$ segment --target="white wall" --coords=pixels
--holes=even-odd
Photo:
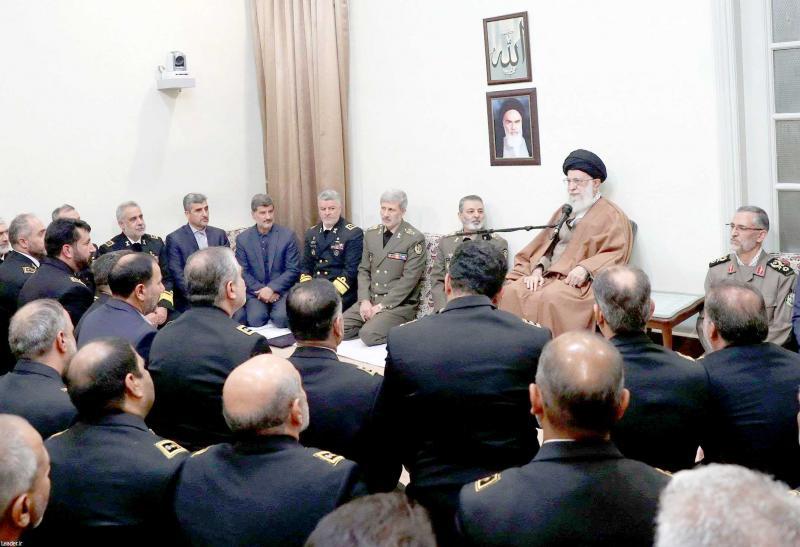
[[[142,205],[150,233],[164,235],[185,222],[180,198],[192,190],[209,195],[212,224],[227,228],[249,224],[249,197],[264,188],[263,154],[249,8],[247,1],[215,0],[114,0],[84,0],[80,1],[44,0],[35,2],[4,2],[0,19],[0,46],[3,74],[0,80],[0,216],[8,218],[27,209],[48,219],[53,208],[64,202],[72,203],[93,227],[93,239],[100,243],[118,232],[113,211],[119,202],[133,198]],[[173,48],[184,51],[198,87],[169,95],[156,90],[155,71]]]
[[[366,226],[379,222],[377,200],[384,189],[397,186],[409,192],[408,220],[423,231],[442,232],[456,230],[457,199],[472,192],[483,196],[494,227],[542,224],[565,200],[561,169],[564,157],[575,148],[587,148],[602,156],[610,172],[602,192],[620,205],[639,226],[633,261],[649,272],[656,290],[701,292],[708,261],[724,253],[722,197],[719,108],[715,69],[714,15],[711,1],[683,0],[657,4],[633,0],[598,2],[591,0],[456,0],[391,2],[384,0],[351,0],[350,158],[352,219]],[[537,87],[542,166],[489,166],[485,92],[526,87]],[[482,19],[519,11],[530,13],[533,83],[498,86],[486,85]],[[512,253],[520,249],[533,235],[520,232],[509,237]]]

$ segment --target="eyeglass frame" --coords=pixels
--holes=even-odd
[[[563,177],[562,182],[568,185],[572,182],[579,186],[586,186],[588,182],[590,182],[594,180],[596,180],[596,178],[581,179],[573,178],[572,179],[568,178],[564,178]]]
[[[725,223],[725,226],[731,231],[736,230],[741,232],[754,231],[767,231],[766,228],[762,228],[756,227],[754,228],[737,225],[733,223]]]

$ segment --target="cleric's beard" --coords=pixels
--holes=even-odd
[[[509,135],[507,134],[504,138],[504,144],[510,147],[517,147],[524,143],[524,137],[521,132],[515,135]]]
[[[587,185],[578,196],[574,196],[570,195],[568,199],[569,203],[573,206],[573,214],[579,214],[586,211],[593,204],[594,198],[594,193],[592,185]]]

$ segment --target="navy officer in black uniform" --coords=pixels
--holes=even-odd
[[[492,243],[480,240],[463,242],[455,251],[445,278],[445,292],[449,301],[441,312],[389,330],[385,374],[379,400],[379,411],[386,411],[394,444],[411,476],[407,493],[429,509],[439,542],[447,544],[451,535],[459,490],[464,484],[507,467],[526,463],[535,455],[539,447],[528,395],[528,385],[533,381],[540,352],[550,337],[550,332],[495,307],[507,270],[506,257]]]
[[[655,307],[650,298],[650,281],[642,270],[628,266],[615,266],[600,272],[593,282],[595,320],[602,333],[620,352],[624,361],[626,386],[631,392],[631,401],[623,419],[616,424],[612,432],[612,440],[625,456],[671,472],[693,467],[703,431],[703,423],[708,410],[708,377],[704,368],[692,360],[653,342],[645,332],[646,325]]]
[[[391,431],[382,424],[376,408],[376,401],[383,378],[374,372],[339,360],[336,350],[343,337],[342,304],[337,292],[328,280],[316,279],[293,287],[288,294],[287,303],[288,322],[298,346],[289,360],[300,372],[313,416],[310,425],[301,435],[300,440],[303,445],[317,447],[338,453],[358,463],[364,471],[370,491],[390,491],[396,488],[402,469],[397,454],[389,449]]]
[[[15,414],[26,418],[44,439],[69,427],[77,412],[68,397],[62,378],[65,370],[76,349],[73,327],[67,313],[57,301],[50,299],[40,299],[23,306],[13,317],[9,334],[11,348],[19,360],[11,372],[0,377],[0,413]]]
[[[457,523],[465,544],[487,546],[603,545],[650,546],[654,541],[655,521],[660,493],[669,481],[667,474],[638,461],[626,459],[608,438],[612,426],[625,412],[630,394],[624,387],[623,361],[618,351],[608,342],[588,331],[571,331],[563,334],[547,345],[541,355],[534,385],[530,387],[532,411],[542,426],[544,442],[536,457],[526,465],[491,474],[465,486],[461,491]]]
[[[333,190],[325,190],[318,195],[317,201],[321,221],[307,230],[304,239],[304,249],[300,279],[300,283],[316,278],[323,278],[331,281],[342,299],[343,308],[346,309],[356,302],[358,289],[357,285],[358,267],[362,257],[363,247],[363,233],[362,229],[350,223],[341,215],[342,207],[340,194]]]
[[[797,391],[800,384],[800,355],[767,341],[769,325],[764,298],[757,289],[744,281],[727,280],[712,284],[706,295],[703,328],[713,351],[699,360],[709,375],[711,406],[701,444],[705,455],[704,463],[733,463],[767,473],[795,488],[800,487],[800,448],[798,444]]]
[[[104,338],[90,343],[77,352],[66,371],[69,395],[79,412],[78,422],[64,432],[57,434],[45,442],[51,458],[52,493],[41,531],[41,544],[58,544],[69,538],[77,538],[90,544],[169,544],[174,530],[168,504],[177,474],[189,452],[179,445],[150,431],[144,421],[153,403],[154,394],[152,381],[141,357],[137,355],[128,342],[117,338]]]
[[[113,251],[128,250],[148,253],[158,261],[164,287],[155,311],[146,315],[149,321],[157,327],[163,325],[167,319],[168,312],[174,309],[172,284],[169,275],[166,250],[163,240],[159,237],[145,233],[146,227],[141,209],[135,201],[128,201],[119,205],[116,210],[116,218],[122,232],[98,247],[98,257]]]
[[[223,391],[224,418],[233,433],[232,443],[219,444],[194,454],[182,470],[176,490],[174,509],[183,537],[193,545],[218,545],[235,546],[272,545],[283,547],[302,546],[320,519],[340,505],[365,492],[356,464],[333,452],[302,446],[298,441],[300,434],[309,424],[309,407],[299,373],[287,360],[271,355],[260,355],[234,369],[226,380]]]
[[[184,272],[191,308],[159,331],[154,340],[150,352],[149,369],[153,376],[157,398],[149,422],[158,433],[174,439],[192,451],[229,439],[231,434],[222,417],[222,387],[230,371],[254,355],[271,352],[266,338],[234,321],[231,316],[244,305],[246,288],[241,272],[241,267],[228,247],[214,246],[196,252],[189,257]]]
[[[75,326],[94,301],[93,290],[77,277],[77,273],[88,268],[94,250],[90,236],[91,228],[85,221],[69,219],[56,219],[48,226],[45,235],[45,246],[47,254],[37,271],[28,279],[19,294],[18,303],[20,307],[31,301],[42,298],[53,298],[59,301],[69,314]]]

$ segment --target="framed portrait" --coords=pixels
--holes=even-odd
[[[541,165],[538,125],[537,97],[535,88],[493,92],[486,94],[491,165]]]
[[[489,85],[532,81],[528,19],[527,12],[521,12],[512,14],[489,18],[483,20],[487,79]]]

